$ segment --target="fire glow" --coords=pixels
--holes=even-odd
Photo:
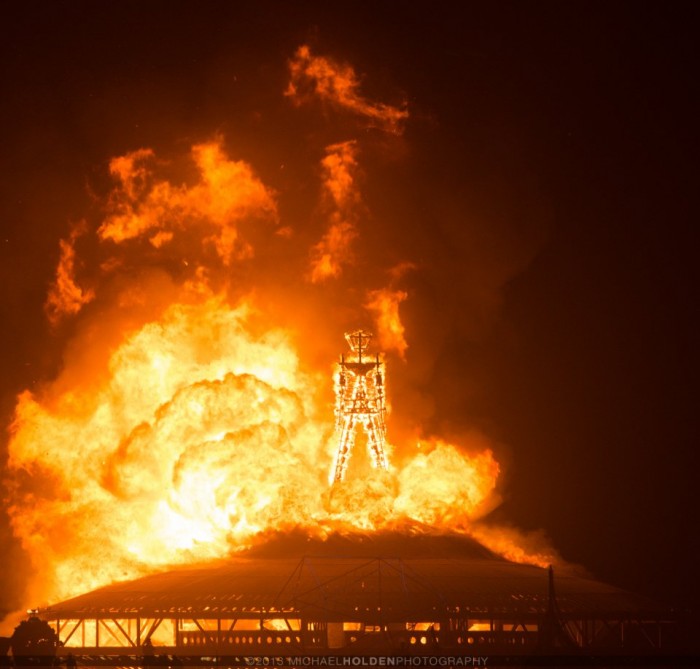
[[[112,191],[104,198],[101,218],[95,225],[79,224],[60,243],[59,265],[46,305],[48,319],[58,328],[72,319],[78,326],[60,375],[39,390],[19,395],[9,448],[9,508],[13,529],[37,571],[26,597],[31,605],[71,596],[99,586],[173,566],[224,557],[265,540],[271,533],[295,530],[322,538],[333,532],[372,532],[387,529],[468,533],[507,558],[547,565],[553,557],[523,548],[512,533],[475,523],[497,503],[498,462],[483,436],[453,445],[436,434],[396,444],[387,433],[390,466],[351,476],[329,489],[328,472],[337,448],[332,409],[331,358],[320,365],[300,342],[315,337],[323,350],[342,347],[342,331],[321,332],[287,315],[302,304],[304,313],[332,308],[330,298],[304,301],[307,293],[344,280],[344,270],[353,263],[353,245],[360,235],[358,207],[361,197],[354,177],[360,155],[355,139],[335,143],[319,151],[320,200],[328,211],[326,230],[309,246],[298,248],[294,222],[281,220],[276,191],[264,183],[250,163],[230,157],[222,137],[194,145],[188,158],[190,179],[170,178],[167,163],[146,147],[111,160]],[[341,108],[391,135],[399,133],[407,111],[362,98],[353,70],[313,56],[304,46],[290,63],[291,82],[285,94],[301,105],[312,96]],[[357,313],[371,323],[390,364],[404,365],[411,338],[401,321],[400,307],[411,294],[395,286],[403,271],[387,266],[388,285],[364,286]],[[281,245],[285,255],[299,259],[299,291],[288,288],[285,272],[256,285],[256,265],[272,244]],[[79,253],[82,240],[93,244],[93,253]],[[397,414],[388,417],[396,424],[404,419]]]

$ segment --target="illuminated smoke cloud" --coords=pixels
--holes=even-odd
[[[93,300],[95,296],[93,289],[83,289],[77,284],[75,276],[75,268],[76,256],[75,245],[78,238],[86,232],[86,226],[82,224],[73,227],[67,240],[59,240],[60,250],[60,255],[54,283],[50,287],[45,307],[47,316],[51,324],[55,325],[65,316],[77,314],[83,306]]]
[[[223,149],[221,139],[210,142],[194,145],[191,155],[199,175],[199,182],[192,186],[178,185],[156,177],[152,166],[156,158],[151,150],[143,149],[112,160],[109,169],[119,184],[110,198],[110,213],[98,230],[99,238],[119,243],[146,235],[153,247],[160,247],[170,242],[177,233],[196,226],[208,233],[205,238],[225,264],[252,254],[252,248],[239,234],[239,223],[252,219],[276,219],[277,211],[273,194],[255,175],[249,165],[242,161],[229,160]]]
[[[408,110],[382,103],[369,101],[360,94],[357,75],[351,66],[338,63],[329,58],[313,55],[308,45],[302,45],[289,62],[290,81],[285,94],[298,104],[304,103],[316,98],[360,117],[373,126],[394,134],[401,134],[404,122],[408,117]]]
[[[326,147],[326,155],[321,162],[323,185],[325,198],[331,208],[330,225],[322,239],[312,250],[310,279],[314,284],[326,279],[339,277],[342,272],[342,267],[351,260],[351,243],[358,234],[354,221],[360,198],[355,182],[355,174],[358,166],[357,159],[357,144],[352,140]]]
[[[377,333],[381,348],[385,351],[395,350],[401,358],[405,358],[405,354],[408,346],[405,336],[405,329],[400,319],[399,308],[400,304],[407,299],[408,295],[405,291],[386,288],[370,291],[365,306],[375,317]]]
[[[322,161],[324,189],[330,197],[335,207],[340,210],[349,209],[359,201],[359,195],[355,187],[355,181],[354,174],[357,168],[357,146],[355,141],[349,141],[332,145],[326,148],[326,156]]]

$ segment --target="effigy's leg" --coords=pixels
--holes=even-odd
[[[388,469],[388,463],[384,449],[384,432],[383,427],[375,416],[370,416],[366,424],[368,436],[367,446],[372,460],[372,464],[374,468]]]
[[[344,480],[349,460],[354,443],[355,437],[355,424],[351,417],[345,417],[342,422],[341,432],[340,436],[338,449],[335,460],[333,482]]]

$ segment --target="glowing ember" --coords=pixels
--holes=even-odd
[[[321,242],[301,245],[289,220],[280,228],[277,196],[248,163],[228,157],[222,137],[193,146],[186,169],[159,159],[151,149],[141,148],[109,162],[115,188],[105,197],[100,220],[73,230],[62,245],[55,285],[51,288],[46,310],[54,323],[73,317],[76,329],[59,376],[36,391],[25,391],[18,398],[9,448],[9,515],[36,572],[27,596],[29,604],[40,604],[165,567],[222,557],[264,540],[269,533],[293,529],[313,535],[426,525],[439,530],[473,533],[504,556],[544,564],[552,558],[518,547],[513,536],[473,524],[494,506],[499,467],[487,442],[477,439],[458,444],[414,434],[402,444],[384,445],[384,361],[362,359],[362,346],[341,367],[338,412],[342,436],[332,491],[328,487],[328,469],[339,446],[332,425],[329,359],[318,355],[317,349],[334,345],[339,330],[313,328],[338,302],[335,295],[317,293],[351,263],[349,243],[358,238],[356,172],[358,151],[354,140],[329,146],[322,161],[322,206],[330,210],[330,226]],[[297,99],[312,81],[316,95],[397,133],[406,112],[361,98],[353,71],[315,57],[303,46],[292,62],[289,95]],[[411,296],[407,291],[369,284],[351,288],[368,296],[364,310],[352,318],[374,316],[380,345],[405,357],[409,342],[398,307]],[[344,476],[356,422],[364,424],[376,468],[360,476]],[[75,246],[80,235],[98,250],[81,258]],[[395,280],[412,265],[408,260],[389,272]],[[75,274],[78,269],[90,288],[81,287]],[[407,416],[395,415],[394,420],[413,427]]]

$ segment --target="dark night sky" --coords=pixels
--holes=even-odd
[[[455,328],[440,354],[430,385],[443,410],[437,418],[482,428],[510,449],[505,503],[494,515],[524,529],[543,529],[566,559],[586,566],[598,579],[684,605],[700,599],[697,480],[697,282],[697,122],[698,74],[697,17],[681,3],[460,3],[369,3],[323,3],[149,2],[20,2],[3,4],[0,204],[2,293],[2,416],[9,421],[15,394],[52,373],[58,363],[61,342],[50,334],[41,309],[57,258],[58,240],[85,209],[90,181],[101,179],[109,157],[143,146],[179,146],[217,131],[235,135],[237,122],[283,90],[285,61],[299,44],[311,39],[318,51],[351,63],[366,76],[366,92],[379,98],[405,92],[413,117],[404,136],[424,182],[412,185],[406,200],[449,195],[460,211],[470,209],[538,233],[537,249],[529,263],[502,286],[499,313],[475,334]],[[18,555],[5,528],[0,531],[10,556]],[[466,380],[470,392],[454,392],[456,376]],[[267,141],[253,132],[241,144]]]

